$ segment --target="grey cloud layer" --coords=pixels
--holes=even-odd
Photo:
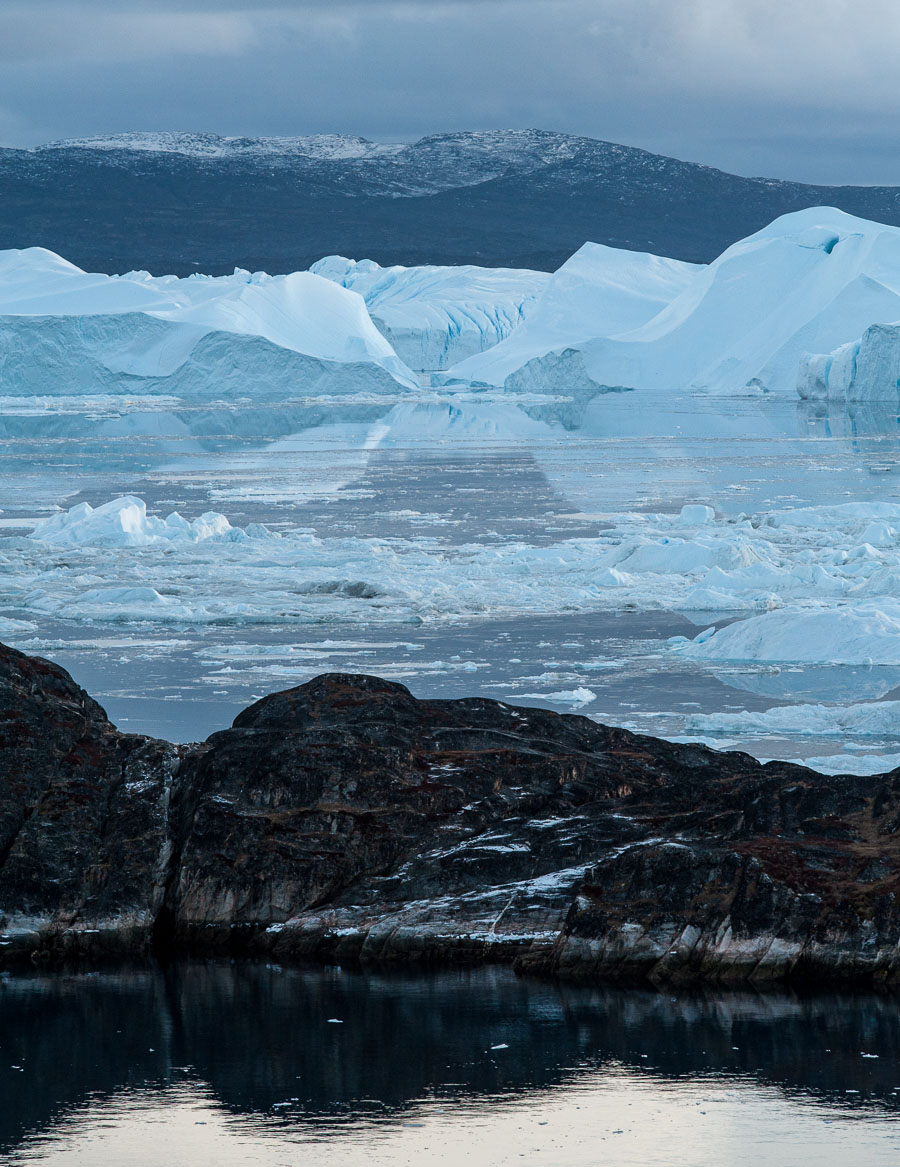
[[[196,128],[228,133],[296,133],[336,130],[394,139],[456,128],[538,125],[612,138],[740,170],[828,181],[900,181],[898,150],[900,15],[888,0],[794,0],[787,5],[769,0],[307,0],[301,3],[241,0],[184,0],[168,8],[134,0],[11,0],[0,11],[0,140],[21,145],[64,136],[139,128]]]

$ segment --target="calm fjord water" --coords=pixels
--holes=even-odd
[[[649,1167],[748,1167],[761,1163],[792,1167],[815,1160],[824,1167],[887,1167],[900,1161],[900,1001],[886,997],[739,992],[678,993],[560,985],[518,979],[504,967],[411,976],[314,968],[190,963],[70,976],[13,976],[0,979],[0,1154],[3,1162],[128,1167],[199,1167],[464,1163],[494,1167],[523,1162],[569,1167],[600,1163]]]

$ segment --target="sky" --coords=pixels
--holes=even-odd
[[[338,132],[395,142],[453,130],[538,127],[620,142],[741,173],[828,183],[900,183],[900,6],[893,0],[222,0],[4,0],[0,9],[0,145],[28,146],[67,137],[141,130],[192,130],[251,136]]]

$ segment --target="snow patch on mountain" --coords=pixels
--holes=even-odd
[[[407,149],[406,145],[376,143],[355,135],[322,134],[302,136],[251,137],[239,136],[221,136],[211,133],[166,131],[133,132],[72,138],[50,142],[33,148],[34,153],[55,150],[90,150],[110,152],[118,151],[177,154],[194,157],[226,160],[243,157],[266,158],[276,156],[300,157],[315,160],[354,160],[393,156]]]

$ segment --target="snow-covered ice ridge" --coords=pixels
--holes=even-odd
[[[192,398],[275,397],[393,391],[418,387],[410,368],[433,370],[497,343],[520,323],[549,279],[545,273],[472,267],[381,268],[372,262],[326,257],[309,271],[279,277],[237,270],[231,277],[154,277],[143,271],[116,277],[85,272],[43,248],[0,252],[0,350],[4,358],[0,392],[8,396],[140,393]]]

